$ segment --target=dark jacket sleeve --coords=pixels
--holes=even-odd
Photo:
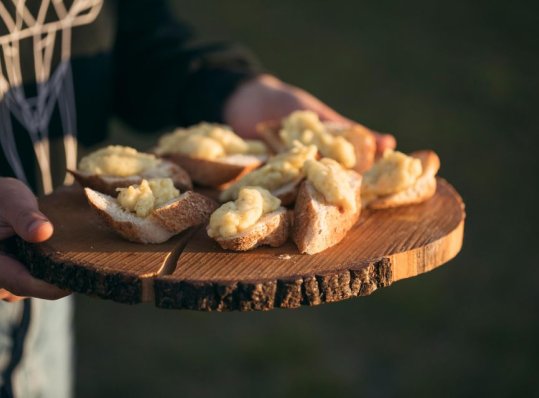
[[[164,1],[150,0],[127,0],[119,2],[118,15],[118,28],[114,54],[115,76],[115,111],[125,121],[137,129],[146,130],[156,130],[179,125],[188,125],[204,120],[218,122],[222,121],[222,110],[225,100],[240,83],[260,73],[261,69],[252,55],[246,50],[237,45],[222,43],[195,46],[191,44],[193,35],[191,29],[186,25],[175,20]]]

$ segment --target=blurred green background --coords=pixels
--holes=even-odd
[[[442,158],[442,175],[455,185],[466,201],[468,217],[462,253],[446,266],[423,276],[400,282],[369,297],[318,307],[265,313],[203,313],[159,310],[149,305],[130,306],[77,296],[76,333],[78,343],[76,396],[81,397],[239,396],[332,397],[349,395],[363,397],[418,396],[539,396],[539,343],[539,264],[537,250],[537,159],[538,51],[539,23],[537,2],[439,2],[412,0],[407,2],[334,0],[256,1],[205,1],[185,0],[172,3],[177,14],[197,27],[202,39],[234,39],[251,48],[268,69],[285,80],[309,90],[342,113],[380,131],[395,133],[402,151],[432,147]],[[115,125],[115,138],[124,136],[122,128]]]

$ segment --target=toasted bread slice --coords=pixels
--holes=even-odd
[[[338,243],[343,239],[359,218],[361,210],[361,197],[360,193],[361,181],[361,175],[351,170],[347,172],[349,177],[351,186],[355,193],[356,203],[355,210],[344,210],[334,205],[328,203],[322,194],[316,190],[312,184],[306,179],[301,185],[296,200],[294,212],[294,221],[292,229],[292,237],[298,249],[301,253],[312,254],[318,253]]]
[[[283,206],[288,206],[294,204],[298,191],[300,185],[303,180],[303,175],[271,191],[272,195],[280,199]],[[219,199],[222,203],[234,198],[229,197],[226,190],[219,195]]]
[[[192,183],[190,178],[186,171],[176,164],[167,160],[163,160],[155,167],[147,170],[139,175],[122,177],[92,174],[75,170],[67,170],[81,185],[106,194],[112,196],[116,197],[117,193],[116,188],[121,188],[136,184],[140,184],[143,179],[163,177],[171,178],[175,187],[182,191],[192,190]]]
[[[281,200],[281,206],[288,206],[293,205],[296,199],[299,189],[300,185],[304,178],[301,177],[286,184],[276,189],[271,192],[272,194]]]
[[[356,158],[356,165],[352,168],[359,173],[362,173],[370,168],[374,162],[376,151],[376,141],[373,131],[359,124],[347,125],[342,123],[330,122],[323,122],[331,134],[343,136],[354,147]],[[258,124],[256,128],[258,133],[261,138],[273,152],[278,153],[285,151],[286,147],[280,138],[279,133],[281,126],[281,121],[267,121]]]
[[[242,251],[250,250],[263,245],[268,245],[272,247],[277,247],[283,245],[288,238],[290,229],[290,219],[287,211],[283,206],[276,210],[263,216],[257,223],[238,234],[227,238],[217,237],[215,239],[222,248],[227,250]]]
[[[394,194],[378,197],[364,203],[364,206],[372,209],[383,209],[420,203],[432,197],[436,191],[436,175],[440,167],[440,159],[434,151],[428,150],[412,152],[410,156],[421,160],[422,168],[422,173],[413,186]]]
[[[364,126],[359,124],[347,125],[341,123],[329,122],[325,122],[324,124],[333,135],[340,135],[353,145],[356,157],[356,165],[352,168],[360,174],[362,173],[370,168],[374,162],[376,151],[376,141],[374,132]]]
[[[163,157],[177,164],[186,170],[194,182],[202,186],[217,187],[221,187],[226,184],[230,184],[261,165],[266,161],[267,156],[263,155],[230,155],[217,160],[209,160],[200,158],[196,158],[181,154],[170,154]]]
[[[286,151],[286,147],[279,136],[279,132],[282,126],[281,121],[277,120],[268,120],[257,124],[256,129],[258,135],[266,144],[271,151],[277,154]]]
[[[140,243],[160,243],[164,242],[187,228],[207,222],[211,214],[217,207],[217,203],[212,200],[192,191],[185,192],[178,198],[156,209],[147,218],[142,218],[122,208],[118,203],[115,198],[89,188],[85,188],[85,193],[89,203],[96,211],[99,216],[115,231],[127,240]]]

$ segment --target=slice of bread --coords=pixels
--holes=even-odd
[[[359,218],[361,210],[361,198],[360,194],[361,180],[361,175],[351,170],[347,171],[351,186],[354,191],[356,200],[355,210],[344,210],[334,205],[328,203],[322,194],[315,189],[311,182],[305,180],[301,185],[296,200],[294,212],[294,221],[292,229],[292,237],[298,249],[301,253],[312,254],[318,253],[340,242],[346,235],[348,231],[352,228]]]
[[[185,169],[195,183],[203,186],[223,188],[225,184],[230,184],[261,165],[267,160],[267,156],[263,155],[230,155],[217,160],[209,160],[200,158],[196,158],[181,154],[170,154],[163,157],[177,164]]]
[[[354,147],[356,158],[356,165],[352,168],[359,173],[362,173],[370,168],[374,162],[376,151],[376,141],[373,131],[359,124],[347,125],[342,123],[332,122],[323,122],[331,134],[343,136]],[[258,124],[256,128],[258,133],[261,138],[273,152],[278,153],[285,151],[286,147],[279,136],[279,132],[281,128],[281,121],[267,121]]]
[[[213,200],[192,191],[185,192],[178,198],[156,209],[147,218],[142,218],[122,208],[115,198],[89,188],[85,188],[85,193],[90,205],[105,222],[115,231],[127,240],[140,243],[160,243],[164,242],[187,228],[208,222],[211,213],[219,206]]]
[[[274,196],[275,196],[281,200],[281,206],[289,206],[294,204],[302,181],[303,181],[304,177],[301,177],[288,183],[270,192]]]
[[[190,178],[186,171],[176,164],[167,160],[163,160],[155,167],[147,170],[139,175],[122,177],[92,174],[76,170],[66,170],[72,174],[78,183],[85,187],[116,197],[117,193],[116,188],[121,188],[136,184],[140,184],[143,179],[156,178],[163,178],[167,177],[172,179],[174,186],[181,191],[192,190],[193,186]]]
[[[374,162],[376,151],[376,141],[374,132],[364,126],[359,124],[347,125],[341,123],[329,122],[325,122],[324,124],[333,135],[340,135],[353,145],[356,157],[356,165],[352,168],[360,174],[371,168]]]
[[[270,191],[272,195],[280,199],[283,206],[288,206],[294,204],[297,194],[300,185],[304,178],[305,177],[301,176],[293,180],[271,191]],[[229,190],[223,190],[218,198],[222,202],[235,199],[235,194],[230,192]],[[230,184],[227,188],[234,189],[234,185]]]
[[[280,120],[269,120],[267,121],[261,122],[256,125],[256,130],[258,135],[266,144],[271,151],[276,154],[286,151],[286,147],[279,135],[279,132],[282,126],[282,125]]]
[[[375,198],[365,203],[364,206],[373,209],[383,209],[420,203],[425,201],[434,195],[436,191],[436,175],[440,167],[440,159],[434,151],[428,150],[424,150],[414,152],[408,155],[421,160],[422,168],[422,173],[416,181],[414,185],[400,192]]]
[[[238,234],[227,238],[217,237],[215,239],[222,248],[227,250],[242,251],[250,250],[263,245],[268,245],[274,247],[282,246],[288,238],[290,227],[290,218],[287,211],[283,206],[276,210],[263,216],[257,223]]]

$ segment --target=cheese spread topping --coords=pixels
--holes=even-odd
[[[262,216],[276,210],[280,205],[281,201],[264,188],[248,186],[241,189],[236,200],[225,203],[211,215],[208,230],[208,235],[213,238],[218,237],[226,238],[235,235],[256,224]]]
[[[293,142],[297,140],[306,145],[316,145],[322,156],[334,159],[346,168],[352,168],[356,163],[356,158],[354,146],[344,137],[339,135],[333,135],[325,125],[320,120],[317,114],[311,111],[295,111],[282,121],[282,128],[279,133],[282,141],[288,146],[291,146]]]
[[[362,195],[369,198],[388,195],[400,192],[410,187],[415,183],[422,173],[422,165],[420,160],[412,157],[400,152],[391,150],[386,150],[381,159],[374,164],[372,168],[363,175]]]
[[[117,201],[122,208],[135,213],[139,217],[146,217],[155,209],[170,201],[179,197],[181,193],[173,186],[173,181],[169,178],[156,178],[147,180],[143,179],[139,185],[132,185],[126,188],[117,188],[118,193]]]
[[[307,160],[304,165],[306,177],[312,184],[317,191],[322,194],[328,203],[340,207],[345,210],[356,211],[357,207],[356,202],[356,195],[352,186],[347,172],[339,163],[332,159],[324,158],[319,161],[313,160]]]
[[[151,154],[142,153],[133,148],[124,146],[108,146],[92,153],[82,158],[79,164],[79,171],[85,172],[98,175],[102,175],[124,177],[138,175],[147,170],[155,167],[162,161]]]
[[[268,151],[262,142],[254,140],[244,140],[233,132],[228,126],[204,122],[187,128],[180,128],[169,134],[164,135],[160,139],[155,152],[160,155],[172,154],[176,153],[209,160],[215,160],[229,155],[242,154],[249,154],[253,155],[264,154]]]
[[[296,141],[290,150],[269,159],[265,165],[258,169],[253,171],[242,178],[237,182],[221,193],[220,200],[225,201],[235,199],[240,189],[245,186],[259,186],[272,191],[286,184],[303,176],[303,165],[306,160],[316,158],[317,150],[315,146],[305,146]]]

